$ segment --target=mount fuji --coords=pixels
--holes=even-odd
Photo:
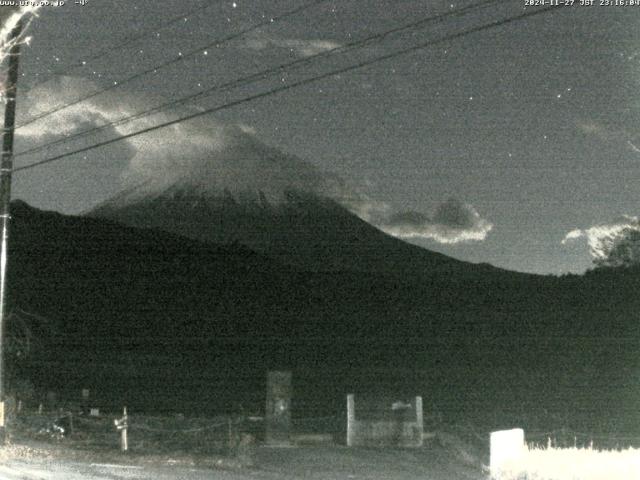
[[[155,161],[133,162],[126,176],[127,187],[119,194],[87,212],[87,216],[112,220],[128,226],[158,229],[197,240],[222,244],[239,243],[286,264],[313,271],[348,271],[378,272],[426,275],[498,270],[487,265],[472,265],[410,244],[386,234],[363,219],[371,216],[373,202],[335,175],[324,172],[302,159],[285,153],[260,141],[253,133],[241,127],[225,126],[215,134],[223,139],[212,143],[209,150],[198,149],[197,154],[164,158]]]

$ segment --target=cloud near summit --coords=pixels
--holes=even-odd
[[[380,223],[379,228],[392,235],[403,238],[420,238],[431,239],[440,243],[453,244],[463,242],[484,240],[493,227],[491,223],[482,217],[473,206],[463,203],[453,197],[438,206],[432,218],[418,211],[406,211],[392,214],[387,220]]]

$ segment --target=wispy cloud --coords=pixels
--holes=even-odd
[[[331,40],[315,39],[303,39],[281,38],[269,36],[263,35],[255,35],[245,40],[244,45],[247,48],[258,51],[270,49],[286,49],[298,56],[306,57],[310,56],[340,47],[340,43]]]
[[[561,242],[564,245],[568,243],[569,241],[578,239],[584,236],[585,236],[583,230],[578,229],[574,229],[567,233]]]
[[[482,217],[473,206],[461,202],[454,198],[450,198],[439,206],[432,217],[416,211],[406,211],[393,214],[385,221],[378,225],[382,230],[394,236],[404,238],[425,238],[434,240],[440,243],[453,244],[463,242],[484,240],[493,227],[491,223]]]
[[[89,158],[107,158],[122,153],[116,149],[116,145],[128,148],[125,168],[121,179],[123,188],[135,189],[138,195],[148,195],[160,192],[172,185],[187,184],[215,194],[228,191],[238,197],[260,193],[272,204],[286,200],[286,191],[293,190],[316,194],[333,199],[349,208],[358,209],[366,203],[359,194],[338,176],[324,171],[310,163],[265,144],[251,126],[224,123],[213,117],[206,116],[175,124],[166,128],[130,138],[121,143],[86,153]],[[110,92],[63,110],[18,130],[20,140],[27,148],[98,126],[104,125],[146,109],[153,100],[121,93]],[[66,103],[80,93],[92,92],[98,87],[91,83],[77,78],[60,78],[33,90],[19,106],[26,118],[46,112]],[[149,117],[142,117],[130,123],[117,124],[89,137],[81,137],[70,146],[60,145],[50,149],[49,154],[60,153],[133,132],[192,113],[187,106],[182,110],[158,113]],[[20,161],[27,164],[38,159],[20,157]]]
[[[582,133],[589,136],[594,136],[599,139],[606,142],[611,142],[624,143],[632,152],[640,154],[640,148],[637,147],[636,144],[640,138],[638,134],[626,128],[608,126],[596,121],[588,120],[586,121],[583,120],[576,122],[576,128]]]

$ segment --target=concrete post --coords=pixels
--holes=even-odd
[[[423,404],[421,396],[415,396],[416,421],[416,446],[422,446],[423,444],[424,422],[423,417]]]

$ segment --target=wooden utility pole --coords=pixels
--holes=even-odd
[[[6,279],[7,273],[8,247],[11,190],[11,186],[13,163],[13,147],[16,105],[16,97],[20,48],[19,38],[22,32],[23,25],[20,19],[13,29],[8,40],[10,45],[8,72],[4,89],[6,102],[3,135],[3,143],[0,164],[0,295],[0,444],[4,444],[6,435],[4,399],[5,395],[4,342],[4,330],[6,317],[7,289],[7,283]]]

